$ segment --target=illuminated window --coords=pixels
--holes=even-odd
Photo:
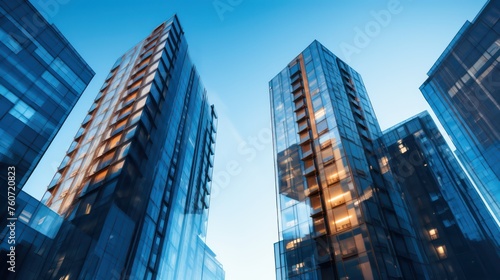
[[[123,167],[124,163],[124,161],[122,161],[112,166],[111,173],[113,175],[119,172],[120,172]]]
[[[120,140],[121,139],[121,135],[122,134],[118,135],[112,138],[109,142],[109,148],[107,149],[111,149],[115,147],[116,147],[116,146]]]
[[[134,88],[140,86],[142,82],[142,80],[138,80],[140,81],[137,81],[133,84],[130,86],[128,87],[130,88]]]
[[[444,245],[436,247],[436,251],[439,257],[440,258],[442,259],[447,257],[446,249]]]
[[[132,111],[132,107],[129,107],[121,111],[118,117],[118,119],[119,119],[130,113]]]
[[[129,95],[125,98],[124,103],[126,103],[130,101],[135,99],[137,95],[137,91]]]
[[[134,79],[136,77],[138,77],[146,73],[146,69],[144,69],[134,75]]]
[[[126,124],[127,122],[127,120],[122,120],[122,121],[116,124],[115,127],[115,131],[116,131],[123,128]]]
[[[85,214],[89,214],[91,210],[91,206],[92,208],[91,204],[87,204],[86,207]]]
[[[380,158],[379,163],[381,170],[382,174],[384,174],[389,171],[389,165],[388,158],[384,156],[385,157]]]
[[[439,236],[438,237],[438,233],[437,229],[430,229],[429,232],[430,239],[433,240],[437,239]]]
[[[396,142],[398,143],[398,147],[400,151],[401,155],[402,154],[408,151],[408,148],[403,144],[401,139],[400,139]]]
[[[324,163],[332,161],[334,159],[333,152],[332,148],[330,147],[327,148],[321,151],[321,153],[323,160]]]
[[[338,173],[334,164],[326,166],[325,167],[324,169],[328,185],[331,185],[339,181],[339,177]]]
[[[148,64],[149,63],[149,59],[145,59],[147,60],[143,60],[138,66],[138,68],[144,67],[143,66]]]
[[[102,171],[95,176],[93,182],[94,183],[98,183],[104,180],[107,174],[108,170],[107,169],[103,171]]]
[[[310,198],[310,205],[311,207],[314,212],[320,211],[322,209],[321,200],[321,199],[319,195],[315,195],[311,197]]]

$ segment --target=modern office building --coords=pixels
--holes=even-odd
[[[416,229],[428,260],[434,279],[494,279],[500,275],[500,230],[486,206],[462,169],[430,116],[427,112],[423,112],[385,131],[382,140],[389,153],[383,161],[388,164],[386,170],[391,170],[402,189],[405,199],[414,218]]]
[[[498,222],[500,221],[500,125],[500,57],[500,0],[490,0],[485,5],[482,10],[472,22],[467,21],[428,73],[428,78],[420,88],[425,97],[452,140],[457,149],[456,153],[480,191]]]
[[[382,172],[379,163],[382,159],[383,148],[376,141],[382,134],[360,75],[318,42],[314,41],[273,79],[269,83],[274,147],[279,227],[279,242],[275,243],[276,279],[431,279],[420,247],[404,202],[390,172]]]
[[[19,268],[31,272],[22,276],[8,276],[17,279],[225,279],[222,267],[204,243],[206,232],[217,124],[217,115],[213,106],[208,103],[206,91],[188,54],[186,38],[178,20],[176,16],[160,25],[146,38],[120,57],[112,68],[67,152],[42,201],[49,209],[64,218],[56,236],[47,236],[51,245],[43,255],[41,268],[23,266]]]
[[[79,55],[54,25],[49,24],[34,7],[26,0],[0,1],[0,170],[0,182],[7,182],[7,166],[15,166],[17,191],[21,189],[53,139],[95,73]],[[6,205],[6,192],[1,192],[0,197],[1,201],[0,205]]]

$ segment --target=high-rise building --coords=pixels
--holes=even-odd
[[[384,160],[389,166],[401,188],[415,222],[417,232],[432,272],[433,279],[494,279],[500,275],[500,244],[500,230],[486,206],[462,169],[430,116],[427,112],[423,112],[385,131],[382,140],[388,151],[388,158]]]
[[[160,25],[146,38],[120,57],[112,68],[67,152],[42,201],[65,219],[48,252],[44,254],[43,264],[38,279],[225,279],[222,268],[205,244],[217,123],[217,115],[213,106],[208,103],[206,91],[188,54],[186,38],[178,20],[176,16]]]
[[[456,153],[487,203],[500,225],[500,125],[500,57],[500,0],[491,0],[486,3],[482,10],[472,22],[467,21],[428,73],[428,78],[420,88],[425,97],[452,140],[457,149]]]
[[[405,204],[401,197],[399,187],[392,178],[390,172],[382,172],[380,167],[382,147],[376,141],[382,134],[360,75],[315,40],[273,79],[269,82],[274,146],[280,241],[275,244],[276,272],[277,279],[430,279]]]
[[[93,71],[80,56],[54,25],[48,23],[34,7],[26,0],[0,1],[0,170],[0,182],[7,182],[7,166],[15,167],[15,180],[19,191],[23,186],[88,84],[94,75]],[[6,204],[5,191],[0,194],[1,206]]]

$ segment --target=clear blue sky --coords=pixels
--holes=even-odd
[[[411,1],[407,0],[359,1],[257,0],[153,0],[147,1],[119,0],[87,0],[51,1],[68,3],[46,8],[36,4],[50,1],[32,0],[62,32],[97,73],[25,187],[27,192],[40,199],[63,157],[110,68],[118,57],[148,34],[157,25],[177,13],[185,32],[192,57],[208,91],[210,100],[216,105],[220,117],[214,173],[216,184],[212,200],[207,241],[225,267],[227,280],[274,279],[273,243],[278,240],[276,214],[272,144],[268,137],[270,126],[268,82],[315,38],[348,63],[362,75],[383,130],[429,107],[418,89],[426,78],[426,73],[466,20],[472,20],[486,1],[480,0]],[[366,30],[370,33],[364,41],[360,39],[359,30]],[[380,24],[373,24],[377,17],[373,13],[383,15]]]

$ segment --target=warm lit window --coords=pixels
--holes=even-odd
[[[334,164],[326,166],[325,167],[325,173],[327,181],[327,184],[330,185],[335,183],[339,181],[339,177],[338,173]]]
[[[92,207],[91,204],[87,204],[86,207],[85,214],[89,214],[91,210]]]
[[[119,172],[123,168],[124,162],[125,161],[122,161],[112,166],[111,173],[111,174],[115,174]]]
[[[430,229],[429,231],[429,235],[431,240],[434,240],[438,238],[438,233],[437,229]]]
[[[121,135],[122,134],[118,135],[112,138],[109,142],[109,148],[107,149],[111,149],[115,147],[116,147],[116,146],[120,140],[121,139]]]
[[[315,218],[313,222],[314,226],[314,229],[317,234],[324,234],[326,233],[326,229],[324,223],[324,219],[321,217],[317,218]]]
[[[436,247],[436,251],[439,257],[440,258],[442,259],[447,257],[446,249],[444,245]]]
[[[109,164],[112,160],[114,156],[114,152],[107,154],[101,159],[101,163],[100,163],[98,168],[101,168],[105,166],[109,165]]]
[[[140,86],[142,82],[142,80],[138,80],[140,81],[137,81],[128,88],[134,88]]]
[[[344,205],[333,209],[333,213],[335,217],[335,219],[334,223],[336,227],[336,230],[339,231],[350,228],[351,226],[351,220],[350,222],[351,215],[348,214],[347,209]]]
[[[401,139],[397,141],[399,150],[400,150],[401,155],[402,154],[408,151],[408,148],[403,144]]]
[[[327,147],[327,148],[321,151],[321,153],[323,160],[324,163],[331,161],[334,159],[333,155],[333,151],[331,147]]]
[[[126,125],[127,121],[126,119],[124,120],[123,120],[115,125],[115,131],[120,129],[124,127]]]
[[[319,195],[315,195],[311,197],[310,198],[310,205],[312,209],[314,212],[319,211],[322,209],[321,203],[321,199]]]
[[[129,107],[125,109],[120,112],[118,119],[119,119],[123,117],[132,111],[132,107]]]
[[[125,98],[124,103],[126,103],[130,101],[135,99],[137,95],[137,91],[135,91],[135,92],[129,95]]]
[[[94,179],[93,183],[97,183],[103,181],[105,178],[107,174],[108,170],[107,169],[103,171],[102,171],[95,176]]]
[[[138,77],[146,73],[146,69],[144,69],[134,75],[134,79],[136,77]]]

